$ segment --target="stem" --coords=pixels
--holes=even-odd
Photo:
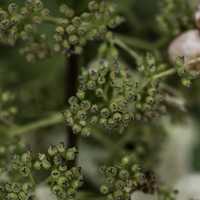
[[[163,72],[157,74],[147,80],[142,86],[140,90],[144,89],[145,87],[153,81],[155,81],[162,78],[172,75],[176,73],[176,69],[172,68],[173,69],[169,69]]]
[[[45,119],[40,120],[27,125],[26,125],[19,127],[13,127],[9,132],[9,134],[13,136],[17,135],[21,135],[27,133],[38,130],[39,129],[44,128],[46,127],[55,125],[63,122],[63,118],[62,114],[57,113]]]
[[[70,97],[75,95],[77,90],[77,82],[79,71],[79,56],[75,55],[71,55],[69,59],[66,63],[65,81],[65,88],[66,100],[67,102]],[[74,134],[72,129],[71,127],[67,127],[67,141],[68,147],[74,147],[78,148],[78,136]],[[75,165],[76,161],[75,162],[71,164],[74,165]]]
[[[54,24],[61,24],[66,20],[63,18],[59,18],[48,16],[44,17],[42,19],[47,22]]]
[[[118,38],[125,43],[133,47],[144,50],[148,50],[152,51],[153,49],[157,49],[161,47],[162,45],[166,43],[166,38],[161,38],[158,40],[154,42],[148,42],[143,40],[139,38],[131,37],[125,35],[119,34],[117,34],[117,38]]]
[[[125,43],[128,44],[133,47],[144,50],[151,50],[156,48],[156,44],[154,43],[152,43],[139,39],[140,38],[128,37],[127,36],[118,34],[117,37],[118,38]]]
[[[114,45],[115,44],[121,48],[133,57],[136,61],[136,63],[140,63],[141,59],[141,58],[136,52],[126,45],[123,41],[118,38],[115,38],[113,41]]]
[[[174,75],[172,74],[176,73],[176,69],[172,68],[172,69],[167,70],[158,74],[153,76],[152,79],[152,80],[156,80],[167,76]]]

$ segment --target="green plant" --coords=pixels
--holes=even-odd
[[[154,45],[140,39],[132,39],[122,33],[118,33],[123,26],[132,26],[135,20],[130,24],[124,25],[127,20],[119,15],[117,6],[111,1],[89,1],[87,9],[83,0],[80,9],[72,3],[71,7],[58,1],[53,10],[45,5],[41,0],[26,0],[22,2],[13,1],[8,5],[2,4],[0,11],[0,42],[4,45],[19,48],[19,52],[26,57],[30,68],[39,60],[60,58],[60,52],[66,63],[65,72],[65,95],[57,94],[57,89],[52,89],[56,81],[51,84],[46,95],[42,96],[42,92],[38,90],[35,96],[40,96],[39,105],[48,104],[52,100],[47,98],[49,93],[55,93],[54,97],[56,112],[50,112],[31,106],[31,100],[27,97],[31,96],[31,87],[27,86],[27,93],[22,90],[22,98],[13,88],[14,99],[7,93],[1,91],[0,106],[0,125],[2,138],[0,149],[0,199],[15,200],[21,200],[36,199],[35,190],[41,183],[47,185],[58,200],[73,199],[86,199],[90,198],[114,200],[129,200],[134,192],[139,191],[150,194],[157,195],[160,200],[172,200],[176,198],[176,192],[168,190],[156,175],[155,164],[158,159],[158,152],[167,136],[167,134],[159,117],[168,113],[167,108],[178,108],[170,92],[173,90],[168,78],[173,81],[177,76],[183,86],[189,87],[193,79],[198,75],[198,71],[192,71],[187,67],[182,58],[178,58],[176,63],[171,64],[162,51],[167,46],[166,41]],[[182,5],[180,16],[176,15],[176,10],[179,4],[177,0],[164,0],[161,12],[157,17],[160,29],[159,34],[170,40],[179,33],[194,26],[191,14],[194,10],[190,10],[186,13],[186,4]],[[64,143],[49,146],[47,153],[39,153],[29,150],[23,142],[25,134],[42,130],[47,127],[54,126],[62,123],[67,125],[67,149]],[[97,179],[95,184],[85,175],[78,162],[79,148],[79,140],[84,141],[89,147],[93,143],[98,146],[104,147],[107,155],[104,160],[100,160],[98,164],[104,165],[98,173],[103,175],[105,180]],[[57,95],[65,96],[66,101],[61,105],[56,101]],[[17,114],[18,103],[27,98],[28,106],[22,104]],[[20,114],[20,110],[28,108],[29,112]],[[7,82],[2,80],[2,85],[9,86]],[[41,119],[42,111],[46,118]],[[134,51],[131,46],[136,46]],[[44,79],[47,69],[43,75]],[[45,61],[40,61],[45,65]]]

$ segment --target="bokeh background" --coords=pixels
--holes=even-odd
[[[15,118],[15,123],[20,124],[27,124],[33,121],[44,118],[49,115],[65,109],[67,102],[65,96],[65,69],[66,61],[62,55],[58,55],[48,59],[39,62],[29,63],[19,54],[18,49],[21,45],[19,41],[16,48],[0,45],[0,90],[7,90],[15,96],[11,104],[16,105],[18,112]],[[196,185],[196,181],[200,184],[200,149],[200,80],[196,80],[191,88],[184,88],[173,79],[169,79],[169,84],[177,95],[176,101],[181,109],[170,108],[170,117],[164,117],[162,123],[165,130],[168,134],[167,138],[161,148],[155,148],[151,151],[159,151],[160,160],[155,163],[158,172],[165,181],[172,185],[178,185],[183,188],[193,184]],[[158,29],[158,25],[155,19],[159,12],[159,3],[163,0],[128,0],[118,1],[116,0],[117,8],[120,14],[125,17],[126,22],[118,28],[115,32],[126,39],[130,41],[130,45],[142,54],[152,49],[162,37]],[[25,135],[27,143],[36,151],[45,151],[49,144],[58,142],[63,140],[66,141],[65,133],[66,131],[63,125],[58,124],[57,126],[47,128]],[[96,168],[100,161],[106,156],[106,152],[92,140],[81,140],[80,161],[89,177],[96,177]],[[88,0],[44,0],[44,4],[48,6],[55,15],[57,11],[58,4],[65,3],[69,4],[80,11],[86,8]],[[83,66],[87,66],[91,62],[95,60],[95,51],[97,51],[96,44],[89,44],[86,48],[81,62]],[[121,52],[123,60],[130,67],[134,68],[135,64],[127,55]],[[40,28],[51,36],[52,33],[52,27],[47,25]],[[158,50],[167,58],[167,43]],[[6,6],[10,0],[0,0],[0,6]],[[91,184],[95,184],[95,178],[91,178],[89,182],[93,180]],[[15,2],[22,3],[22,0],[15,0]],[[158,140],[157,135],[151,140]],[[0,142],[4,140],[2,135]],[[131,148],[130,144],[126,145]],[[200,188],[199,190],[199,198],[200,196]]]

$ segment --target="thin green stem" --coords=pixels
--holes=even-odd
[[[141,91],[143,89],[153,81],[155,81],[159,79],[164,78],[168,76],[172,75],[176,73],[176,69],[172,68],[173,69],[169,69],[160,73],[157,74],[148,79],[142,86],[140,89]]]
[[[135,59],[137,63],[140,63],[141,59],[141,58],[138,53],[137,53],[123,42],[123,41],[118,38],[116,38],[112,41],[113,43],[114,44],[118,46],[125,51]]]
[[[17,127],[13,127],[9,132],[9,134],[13,136],[17,135],[21,135],[27,133],[35,131],[39,129],[44,128],[46,127],[55,125],[63,122],[63,117],[61,113],[57,113],[53,115],[44,119],[42,119],[40,120],[27,125]]]
[[[165,71],[155,75],[152,77],[152,80],[155,80],[165,77],[172,75],[176,73],[176,69],[174,68],[170,69],[169,69]]]
[[[132,47],[138,48],[139,49],[152,51],[154,49],[160,48],[165,42],[166,44],[166,39],[164,38],[162,38],[154,42],[148,42],[143,40],[139,38],[126,36],[127,35],[118,34],[115,36],[125,43],[131,46]]]
[[[66,21],[64,18],[59,18],[48,16],[44,17],[42,19],[47,22],[55,24],[61,24]]]
[[[34,187],[35,185],[36,187],[36,182],[32,174],[29,175],[30,180]]]
[[[151,50],[155,48],[156,48],[156,47],[155,43],[151,43],[138,38],[132,37],[126,37],[128,36],[118,34],[117,37],[118,38],[125,43],[128,44],[133,47],[144,50]]]

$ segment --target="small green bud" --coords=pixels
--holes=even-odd
[[[82,135],[87,137],[90,136],[91,132],[90,129],[85,127],[85,128],[82,129],[81,133]]]
[[[54,178],[58,178],[60,176],[60,172],[59,171],[55,169],[56,170],[54,170],[51,172],[51,176]]]
[[[116,122],[117,122],[121,121],[122,117],[123,116],[119,113],[115,113],[113,116],[113,120]]]
[[[78,55],[81,55],[82,51],[83,53],[83,48],[80,46],[76,46],[74,50],[74,53]]]
[[[46,159],[46,155],[44,154],[39,153],[38,156],[39,160],[42,161]]]
[[[41,167],[42,165],[40,161],[36,161],[34,164],[34,169],[39,170],[41,170]]]
[[[76,95],[77,95],[77,97],[81,100],[83,100],[85,97],[85,92],[81,90],[79,90]]]
[[[109,109],[105,108],[104,107],[101,111],[101,116],[104,118],[108,118],[110,116],[110,112]]]
[[[7,194],[7,199],[12,200],[18,200],[18,195],[12,192],[12,193]]]
[[[58,26],[57,28],[56,26],[56,32],[59,34],[63,35],[65,31],[64,32],[64,28],[62,26]]]
[[[35,0],[34,5],[34,9],[37,11],[39,11],[43,9],[43,5],[42,1],[38,0]]]
[[[72,45],[74,45],[78,44],[79,40],[79,38],[75,35],[70,35],[69,38],[69,43]]]
[[[70,47],[69,42],[67,40],[63,40],[62,44],[65,49],[69,49]]]
[[[66,186],[67,182],[67,181],[66,177],[62,176],[60,177],[59,177],[58,181],[57,181],[59,186]]]
[[[90,110],[91,110],[92,113],[97,113],[99,109],[98,106],[99,105],[94,104],[96,105],[92,105]]]
[[[95,91],[95,92],[98,98],[99,97],[103,97],[104,92],[103,89],[99,88]]]
[[[90,123],[95,125],[98,121],[98,117],[96,116],[92,116],[91,121],[90,119]]]
[[[54,51],[56,52],[60,52],[61,50],[61,46],[59,44],[55,44],[54,47]]]
[[[81,102],[81,108],[85,110],[86,111],[88,111],[90,109],[91,105],[91,103],[87,100],[85,100]]]
[[[118,180],[117,182],[116,180],[115,186],[117,190],[123,190],[123,189],[126,185],[122,180]]]
[[[58,152],[62,153],[65,152],[65,146],[63,142],[57,145]]]
[[[110,176],[115,177],[117,175],[118,171],[116,167],[108,167],[106,171],[106,175],[109,177]]]
[[[21,171],[22,176],[27,177],[30,175],[31,171],[29,167],[24,166],[20,168],[20,173]]]
[[[183,86],[188,87],[192,86],[191,85],[191,81],[187,79],[182,79],[182,81],[181,81],[183,85]]]
[[[119,173],[119,177],[123,180],[125,180],[129,178],[129,172],[126,170],[121,170]]]
[[[69,160],[74,160],[76,156],[77,151],[76,148],[71,148],[67,150],[66,155],[66,159]]]
[[[48,149],[48,153],[51,157],[52,156],[56,155],[58,151],[56,147],[54,145],[50,145]]]
[[[72,34],[76,32],[76,27],[72,25],[68,25],[70,26],[67,26],[66,31],[68,34]]]
[[[47,160],[46,159],[42,161],[42,167],[47,170],[51,168],[51,163]]]
[[[14,14],[17,10],[17,5],[14,3],[10,3],[8,6],[8,11],[10,14]]]
[[[101,185],[100,192],[103,194],[108,194],[109,192],[109,188],[107,186],[103,185],[102,187]]]
[[[50,12],[49,9],[45,8],[43,10],[42,8],[41,14],[44,18],[45,17],[49,16]]]
[[[99,6],[97,2],[95,1],[91,1],[90,3],[89,1],[88,8],[90,11],[94,11],[98,10]]]
[[[68,101],[70,105],[75,104],[79,103],[78,102],[78,99],[77,98],[73,96],[74,97],[70,97]]]
[[[107,124],[107,119],[105,118],[101,118],[99,121],[100,124],[104,126],[108,125]]]

